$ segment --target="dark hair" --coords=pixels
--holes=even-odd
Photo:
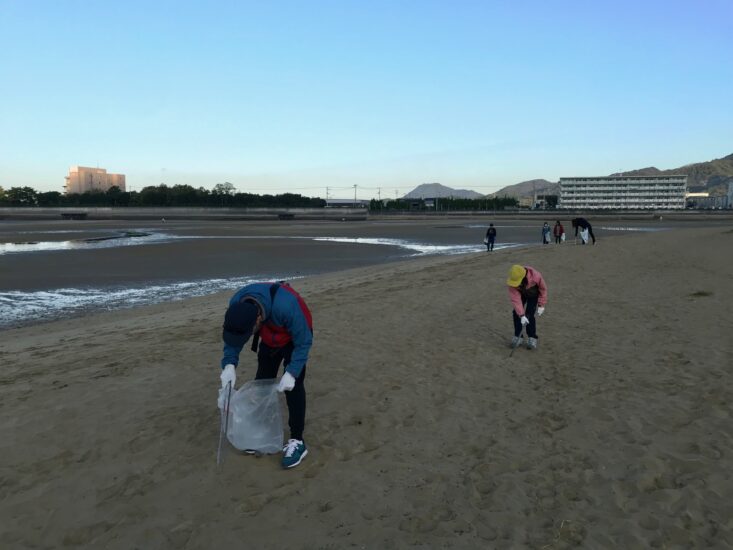
[[[250,300],[244,299],[233,304],[230,304],[225,314],[222,337],[226,344],[235,347],[244,345],[252,335],[259,311],[259,307]]]

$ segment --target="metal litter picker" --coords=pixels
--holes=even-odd
[[[228,431],[229,417],[232,386],[230,381],[227,385],[227,397],[221,420],[220,434],[217,455],[217,465],[221,465],[222,461],[222,445],[225,437]]]

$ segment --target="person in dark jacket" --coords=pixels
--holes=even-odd
[[[487,247],[487,251],[493,251],[494,247],[494,244],[496,236],[496,230],[493,223],[489,223],[491,224],[487,230],[486,235],[484,241]]]
[[[551,230],[549,225],[546,221],[543,225],[542,230],[542,243],[545,244],[550,244],[551,240],[550,235]]]
[[[575,227],[575,237],[579,236],[578,235],[578,229],[581,228],[581,236],[582,244],[587,244],[588,234],[591,238],[594,245],[596,243],[596,239],[593,233],[592,226],[585,218],[579,217],[575,218],[571,221],[573,229]]]
[[[553,234],[555,239],[555,243],[557,244],[561,244],[564,233],[564,228],[560,221],[558,219],[553,229]]]
[[[303,437],[305,424],[306,396],[304,383],[307,359],[312,343],[313,329],[311,313],[301,296],[286,283],[274,283],[266,282],[247,285],[234,294],[230,301],[224,319],[222,337],[224,342],[221,379],[222,391],[230,384],[233,389],[236,378],[236,368],[241,350],[254,333],[255,337],[252,348],[257,354],[258,365],[255,379],[272,379],[276,377],[281,363],[284,363],[284,372],[278,384],[278,391],[285,393],[289,416],[290,439],[283,449],[282,465],[284,469],[297,466],[308,453]],[[219,406],[223,408],[221,391]]]

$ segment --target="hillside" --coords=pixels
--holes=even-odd
[[[733,154],[725,157],[704,162],[690,164],[677,168],[661,170],[655,167],[648,167],[611,174],[612,176],[623,175],[659,175],[682,174],[688,175],[688,190],[692,192],[701,191],[709,192],[714,195],[721,195],[727,192],[728,183],[733,181]],[[507,186],[488,196],[508,196],[517,197],[530,196],[534,193],[541,194],[559,194],[559,183],[553,183],[543,179],[535,179]]]
[[[446,198],[450,197],[457,198],[467,198],[471,199],[480,198],[484,196],[474,191],[462,189],[454,189],[438,183],[432,183],[428,184],[422,184],[402,197],[407,199],[430,198]]]
[[[532,196],[535,192],[539,195],[552,194],[559,194],[559,184],[543,179],[534,179],[507,186],[496,192],[487,196],[492,197],[513,197],[518,198],[526,196]]]
[[[650,167],[623,172],[623,175],[655,175],[684,174],[688,175],[688,190],[693,191],[705,191],[715,194],[724,194],[727,190],[728,182],[733,181],[733,154],[706,162],[695,163],[672,169],[660,170],[655,167]]]

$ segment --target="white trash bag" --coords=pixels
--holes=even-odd
[[[251,450],[266,454],[272,454],[282,451],[283,443],[283,425],[281,409],[277,391],[277,379],[261,379],[247,382],[231,395],[227,438],[234,447],[240,450]]]

